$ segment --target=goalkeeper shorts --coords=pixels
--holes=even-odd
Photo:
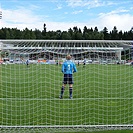
[[[66,84],[73,84],[74,83],[73,80],[73,75],[71,74],[64,74],[64,76],[63,83]]]

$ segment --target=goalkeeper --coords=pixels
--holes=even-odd
[[[64,98],[63,97],[64,91],[67,83],[68,85],[69,83],[69,98],[72,99],[73,84],[73,73],[76,72],[77,72],[77,70],[76,66],[71,60],[71,56],[69,55],[67,55],[66,60],[62,65],[62,73],[64,74],[63,83],[61,90],[60,99]]]

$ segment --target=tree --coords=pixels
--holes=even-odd
[[[34,33],[31,29],[30,32],[30,39],[36,39],[36,38],[35,31]]]
[[[119,31],[118,36],[119,36],[119,40],[122,40],[123,35],[122,31],[123,30]]]
[[[98,32],[98,28],[96,26],[94,29],[94,32]]]
[[[30,32],[28,28],[25,28],[23,31],[23,39],[30,39]]]
[[[117,27],[115,25],[111,33],[111,39],[114,40],[118,40],[119,39]]]
[[[125,31],[123,34],[122,30],[118,31],[116,26],[114,26],[112,31],[108,32],[108,30],[105,26],[104,29],[102,31],[98,31],[98,27],[96,26],[93,31],[93,28],[91,27],[92,28],[87,28],[87,26],[84,26],[83,31],[79,28],[76,26],[75,26],[72,28],[68,29],[68,31],[64,31],[62,32],[61,30],[53,31],[46,31],[46,25],[44,22],[43,29],[42,31],[41,31],[37,29],[33,30],[28,30],[30,29],[26,28],[23,30],[22,31],[16,28],[4,28],[0,29],[0,39],[55,39],[59,40],[63,39],[80,40],[80,39],[87,40],[102,40],[100,39],[108,40],[112,39],[113,40],[133,40],[133,26],[129,31]]]
[[[83,35],[83,39],[85,40],[89,40],[90,38],[89,37],[89,33],[85,32]]]
[[[61,33],[62,35],[61,30],[57,30],[56,33],[56,39],[59,40],[61,39]]]
[[[103,30],[104,31],[102,31],[104,36],[104,40],[109,40],[110,39],[109,36],[108,30],[105,26]]]
[[[36,29],[35,29],[34,33],[36,37],[36,39],[42,39],[42,34],[40,30]]]
[[[70,27],[70,29],[68,29],[68,33],[70,34],[72,40],[73,35],[73,31]]]
[[[87,34],[88,30],[86,26],[84,26],[83,31],[83,39],[88,40],[88,37],[87,39],[88,36],[88,32]]]
[[[15,35],[15,39],[22,39],[22,32],[20,30],[16,29],[15,29],[14,33]]]
[[[46,35],[46,24],[44,23],[43,27],[42,36],[45,37]]]
[[[10,33],[8,29],[6,29],[6,39],[10,39]]]
[[[0,39],[6,39],[5,32],[4,34],[4,30],[3,27],[0,31]]]
[[[61,39],[64,40],[70,40],[71,38],[70,34],[66,31],[63,31],[61,35]]]

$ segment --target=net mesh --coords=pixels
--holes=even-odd
[[[1,131],[19,132],[58,132],[91,131],[123,129],[131,129],[133,121],[133,94],[132,90],[133,86],[133,66],[132,62],[133,58],[132,49],[132,42],[129,41],[125,42],[117,41],[62,41],[52,40],[48,41],[34,40],[4,40],[0,42],[1,47],[0,83],[0,123]],[[73,99],[69,99],[69,85],[65,89],[63,99],[59,99],[63,79],[63,75],[61,72],[61,66],[64,61],[67,54],[71,54],[72,60],[76,65],[78,72],[73,74],[74,81],[73,88]],[[27,59],[30,63],[26,63]]]

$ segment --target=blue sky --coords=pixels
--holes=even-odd
[[[133,0],[0,0],[0,9],[2,12],[2,18],[0,21],[0,28],[4,27],[11,28],[25,29],[26,27],[34,30],[35,28],[41,30],[43,29],[43,25],[45,22],[47,30],[47,31],[52,30],[56,31],[57,30],[65,31],[76,26],[82,30],[86,25],[89,28],[93,28],[97,26],[100,32],[104,27],[107,27],[109,32],[112,30],[114,26],[116,26],[118,30],[127,31],[129,31],[133,25]]]

